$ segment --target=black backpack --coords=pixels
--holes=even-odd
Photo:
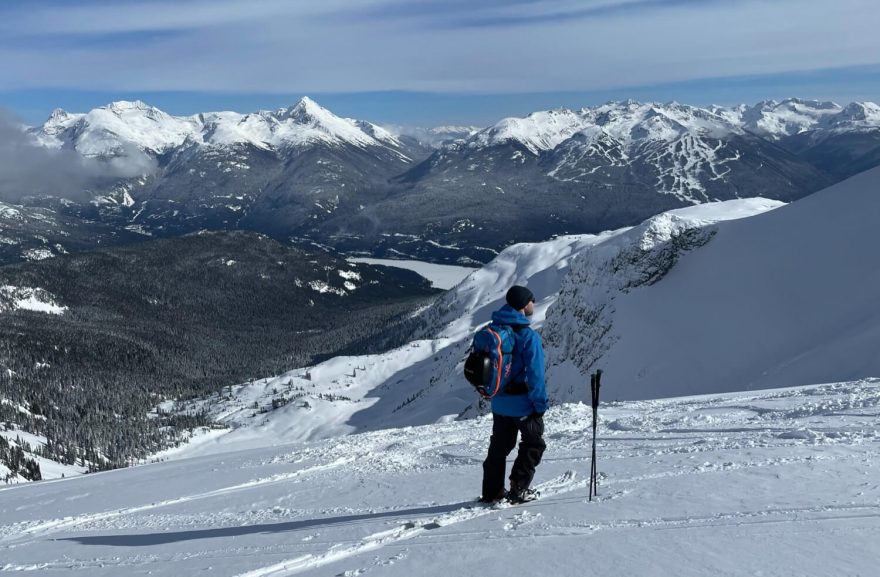
[[[464,365],[464,374],[466,378],[483,398],[490,399],[509,384],[514,350],[516,341],[515,332],[518,327],[491,323],[476,331],[473,338],[471,348]]]

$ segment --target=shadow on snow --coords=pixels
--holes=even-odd
[[[172,532],[140,534],[84,536],[57,539],[61,541],[71,541],[85,545],[128,547],[153,546],[202,539],[222,538],[267,533],[278,533],[386,518],[416,516],[449,513],[472,503],[470,500],[460,503],[366,514],[314,519],[279,523]]]

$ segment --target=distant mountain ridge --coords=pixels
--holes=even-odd
[[[362,146],[387,146],[398,152],[402,145],[399,140],[385,129],[367,122],[341,118],[331,113],[309,98],[304,96],[296,105],[274,111],[262,111],[246,114],[231,112],[211,112],[182,117],[173,116],[141,101],[118,101],[83,114],[72,114],[57,108],[44,124],[28,131],[47,147],[73,147],[86,156],[112,156],[122,151],[121,145],[135,145],[144,151],[161,154],[189,143],[213,146],[251,145],[260,148],[306,145],[314,143],[332,143]]]
[[[306,97],[290,108],[252,113],[217,112],[175,117],[142,102],[116,102],[81,115],[55,110],[45,124],[27,131],[40,146],[75,150],[85,157],[115,162],[149,160],[141,177],[94,185],[91,204],[37,202],[67,216],[118,228],[124,236],[173,236],[203,229],[244,229],[317,243],[347,253],[464,263],[485,262],[513,242],[543,240],[559,234],[587,233],[633,225],[659,212],[705,202],[759,196],[785,201],[797,199],[880,163],[880,107],[870,102],[848,104],[790,99],[753,105],[696,107],[678,103],[613,102],[579,110],[557,109],[502,120],[489,128],[444,127],[428,130],[402,130],[337,116]]]

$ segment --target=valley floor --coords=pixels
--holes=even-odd
[[[875,575],[880,560],[880,379],[746,393],[607,404],[600,408],[598,454],[601,477],[598,498],[587,502],[591,408],[578,404],[557,405],[546,415],[548,449],[534,481],[544,491],[541,500],[523,506],[474,507],[491,425],[491,418],[365,433],[321,441],[216,454],[67,479],[0,488],[0,573],[46,574],[269,577],[300,574],[357,576],[469,575],[492,576],[526,575],[571,576],[598,575]]]

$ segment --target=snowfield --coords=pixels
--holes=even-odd
[[[490,418],[384,430],[321,441],[255,449],[166,462],[69,479],[0,488],[0,573],[118,576],[122,575],[276,577],[288,575],[479,576],[539,575],[558,576],[609,575],[819,575],[836,576],[874,575],[880,559],[880,440],[880,379],[723,395],[602,404],[599,413],[598,458],[600,477],[597,499],[587,502],[591,409],[581,403],[557,405],[546,416],[548,449],[534,481],[544,494],[538,502],[518,506],[474,507],[491,425]],[[613,399],[617,384],[609,373],[602,393]]]

